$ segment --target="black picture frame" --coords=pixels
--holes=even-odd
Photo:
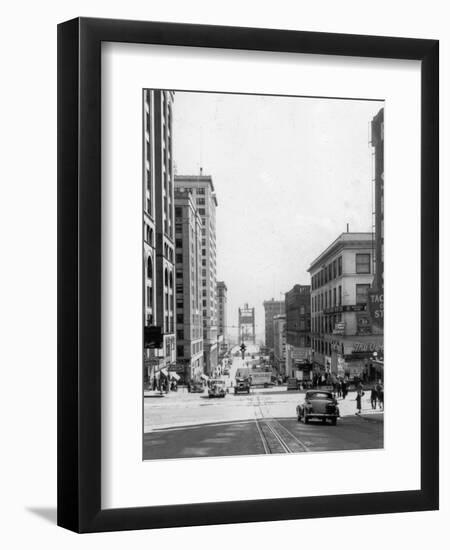
[[[438,289],[439,120],[438,89],[439,42],[435,40],[400,38],[152,22],[78,18],[58,25],[58,520],[58,525],[77,532],[90,532],[249,522],[431,510],[438,509],[439,452],[438,391],[438,333],[439,302]],[[101,45],[103,41],[367,57],[421,61],[421,345],[421,490],[178,505],[101,510],[101,150]]]

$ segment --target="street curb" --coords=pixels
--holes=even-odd
[[[357,415],[363,420],[367,422],[374,423],[384,423],[384,414],[380,416],[377,416],[376,418],[369,416]]]

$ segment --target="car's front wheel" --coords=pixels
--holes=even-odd
[[[308,424],[309,422],[309,420],[307,416],[306,411],[303,411],[303,420],[304,424]]]

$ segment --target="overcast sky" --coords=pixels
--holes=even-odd
[[[228,325],[237,325],[238,307],[246,303],[256,308],[256,332],[262,336],[264,332],[264,313],[262,302],[267,299],[278,299],[295,284],[311,284],[307,269],[313,260],[350,225],[350,231],[371,231],[371,208],[372,149],[369,144],[371,120],[382,106],[383,102],[182,92],[176,92],[174,108],[174,155],[177,175],[198,174],[201,166],[204,174],[212,176],[218,199],[217,218],[217,244],[218,280],[224,280],[228,288]],[[229,329],[233,337],[236,329]]]

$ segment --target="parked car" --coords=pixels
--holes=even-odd
[[[236,378],[234,389],[234,393],[236,394],[241,393],[245,393],[249,394],[250,392],[250,380],[247,378]]]
[[[321,419],[324,424],[327,420],[331,420],[332,425],[336,425],[337,419],[340,415],[336,399],[333,396],[332,392],[317,390],[309,390],[305,393],[304,402],[298,405],[296,409],[298,421],[303,421],[306,425],[311,418]]]
[[[295,378],[288,378],[286,389],[289,390],[296,390],[300,389],[300,382]]]
[[[208,390],[208,394],[210,398],[215,397],[220,397],[224,398],[226,394],[226,388],[225,381],[217,379],[212,379],[210,382],[210,386]]]
[[[189,390],[187,390],[191,393],[202,393],[204,392],[204,388],[203,384],[199,383],[193,383],[189,386]]]

